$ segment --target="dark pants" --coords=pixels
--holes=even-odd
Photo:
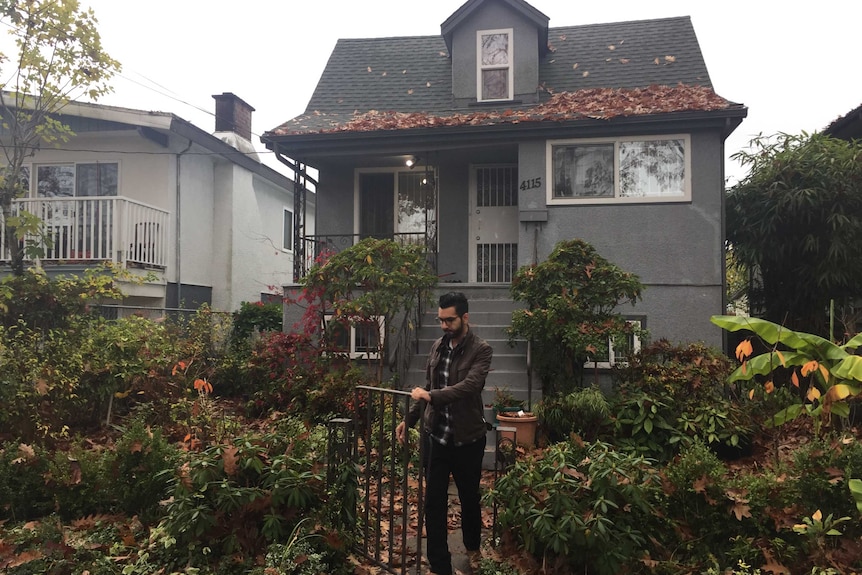
[[[461,446],[443,446],[429,437],[427,446],[426,463],[425,521],[427,545],[427,555],[431,571],[439,575],[451,575],[452,568],[447,536],[448,489],[450,473],[454,479],[457,488],[461,506],[461,525],[464,546],[469,551],[479,550],[482,525],[479,488],[481,476],[482,462],[486,441],[485,436],[473,443]]]

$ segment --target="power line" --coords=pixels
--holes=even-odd
[[[25,149],[31,151],[48,151],[79,152],[105,154],[146,155],[167,155],[174,156],[177,152],[163,151],[139,151],[96,149],[58,147],[24,146],[19,145],[18,148]],[[261,152],[244,152],[234,149],[234,150],[222,152],[186,152],[182,155],[211,156],[229,156],[238,155],[250,157],[263,154],[274,154],[275,152],[268,150]],[[7,147],[1,145],[0,147]]]
[[[174,91],[149,78],[136,70],[131,71],[148,81],[162,89],[158,90],[149,85],[138,81],[120,72],[116,72],[113,76],[123,79],[144,89],[189,107],[199,112],[204,113],[217,119],[225,119],[220,117],[212,109],[206,109],[191,102],[181,97]],[[69,37],[68,32],[55,26],[51,26],[54,30],[66,37]],[[14,31],[15,27],[10,23],[4,20],[0,20],[0,24]],[[261,138],[261,134],[252,130],[251,135]],[[268,151],[262,153],[273,153]]]

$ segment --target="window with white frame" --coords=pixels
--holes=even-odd
[[[80,163],[78,164],[47,164],[34,166],[35,176],[35,190],[37,197],[51,198],[56,197],[83,197],[116,196],[118,191],[118,163]]]
[[[690,139],[688,135],[622,138],[609,140],[573,140],[548,142],[549,186],[549,203],[558,204],[591,203],[621,203],[690,201]]]
[[[384,341],[384,331],[385,325],[384,318],[379,316],[373,316],[364,322],[356,322],[351,325],[333,320],[334,315],[328,314],[324,316],[324,328],[327,332],[330,346],[334,351],[348,355],[352,359],[379,359],[379,354]]]
[[[513,29],[501,29],[499,30],[491,30],[477,31],[477,101],[483,101],[513,100]]]
[[[287,208],[283,208],[283,245],[282,249],[285,251],[293,251],[293,236],[294,216],[292,211]]]
[[[641,347],[640,334],[643,323],[639,320],[626,320],[626,324],[632,328],[632,332],[627,334],[624,338],[609,338],[607,348],[603,349],[597,350],[593,357],[584,366],[591,368],[608,369],[615,365],[625,365],[633,355],[640,351]]]

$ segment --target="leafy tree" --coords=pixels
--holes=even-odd
[[[751,271],[753,284],[750,300],[753,311],[761,310],[764,318],[786,326],[828,336],[828,311],[831,300],[845,310],[851,309],[850,304],[862,295],[862,208],[862,142],[848,142],[819,134],[803,135],[780,134],[771,138],[759,137],[752,141],[750,150],[737,153],[734,157],[750,170],[746,177],[729,191],[727,202],[727,233],[736,261]]]
[[[528,308],[514,311],[510,337],[522,336],[534,343],[534,363],[542,380],[546,394],[571,391],[582,384],[584,363],[608,347],[609,340],[617,337],[624,341],[635,329],[618,312],[619,305],[628,302],[634,305],[640,298],[643,287],[636,275],[624,271],[598,254],[592,246],[580,239],[561,241],[544,262],[519,268],[513,280],[510,291],[515,299],[528,303]]]
[[[27,236],[39,235],[40,223],[33,214],[14,212],[12,201],[26,194],[29,177],[23,163],[44,144],[50,145],[66,141],[73,134],[69,126],[63,124],[58,115],[70,100],[83,97],[95,100],[110,91],[109,81],[121,66],[103,50],[95,16],[91,9],[82,9],[78,0],[0,0],[0,20],[14,39],[16,49],[12,55],[0,53],[0,66],[7,66],[2,75],[3,81],[0,85],[0,114],[3,131],[2,147],[6,164],[0,175],[0,207],[5,223],[5,243],[10,251],[10,264],[15,275],[23,274],[25,254],[35,255],[37,242],[23,242]]]
[[[363,329],[369,337],[369,347],[376,351],[378,358],[378,380],[382,381],[383,368],[389,335],[398,330],[394,320],[401,317],[409,324],[412,311],[422,304],[438,281],[428,264],[424,246],[413,244],[402,245],[390,239],[365,238],[358,243],[317,263],[301,281],[310,303],[309,310],[317,316],[310,319],[318,325],[329,315],[333,318],[327,322],[323,337],[325,346],[331,348],[336,333],[351,327]],[[387,329],[383,329],[383,339],[376,337],[378,318],[384,318]]]

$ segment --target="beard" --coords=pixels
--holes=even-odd
[[[447,328],[443,331],[448,338],[453,338],[458,339],[462,337],[466,332],[466,325],[462,319],[458,328],[457,329]]]

